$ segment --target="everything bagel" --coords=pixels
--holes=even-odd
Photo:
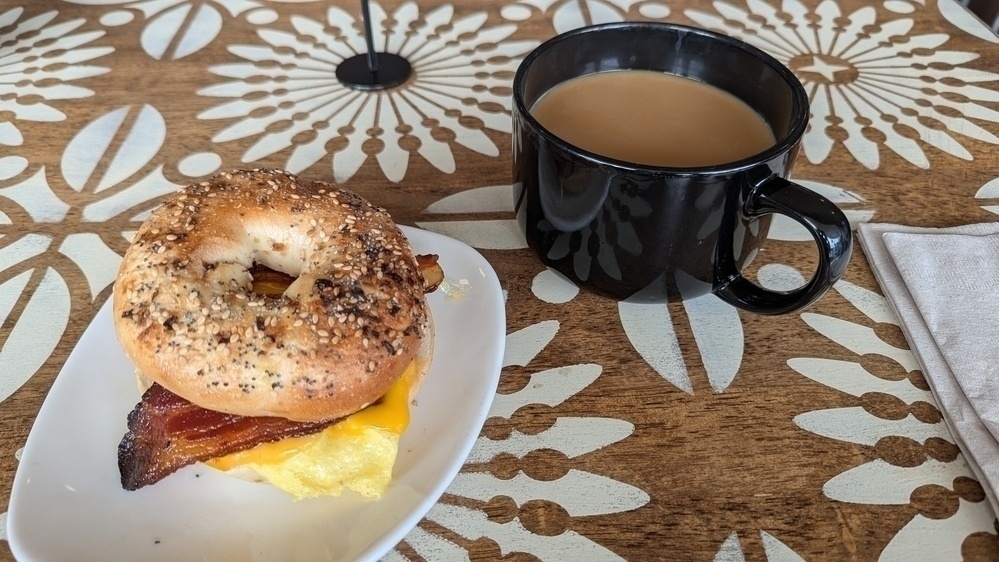
[[[403,370],[419,354],[429,319],[422,272],[404,235],[385,211],[348,191],[320,182],[305,181],[277,169],[228,172],[185,188],[158,209],[143,224],[126,253],[114,286],[113,306],[117,335],[126,353],[142,374],[171,392],[205,409],[243,416],[274,416],[302,422],[328,420],[351,414],[381,398]],[[279,271],[295,279],[279,297],[254,293],[251,271],[256,265]]]

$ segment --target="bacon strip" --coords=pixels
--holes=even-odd
[[[158,481],[187,465],[248,449],[262,443],[311,434],[322,430],[338,420],[314,422],[296,422],[276,417],[246,417],[212,411],[199,407],[155,383],[143,395],[141,401],[128,415],[128,431],[118,446],[118,461],[122,485],[127,490],[135,490]]]
[[[415,257],[424,279],[424,287],[425,293],[430,293],[435,291],[444,280],[444,272],[438,261],[440,257],[436,254],[422,254]]]

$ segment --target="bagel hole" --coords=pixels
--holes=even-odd
[[[277,298],[282,296],[288,287],[295,281],[296,277],[287,274],[256,263],[248,270],[252,278],[252,290],[255,294],[267,297]]]

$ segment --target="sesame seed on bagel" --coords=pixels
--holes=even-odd
[[[419,352],[429,321],[423,277],[407,239],[385,210],[349,191],[323,182],[303,180],[282,170],[236,170],[181,189],[146,219],[127,250],[114,286],[113,307],[117,334],[125,351],[141,373],[168,390],[204,408],[245,416],[276,416],[298,421],[316,421],[347,416],[378,400]],[[254,292],[252,270],[259,265],[295,278],[283,293],[275,296]]]

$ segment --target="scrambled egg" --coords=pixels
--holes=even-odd
[[[346,487],[368,498],[381,498],[389,485],[401,435],[409,425],[409,398],[416,372],[415,361],[393,385],[381,401],[316,434],[262,444],[254,448],[208,461],[208,465],[223,471],[246,468],[255,472],[264,480],[298,499],[326,495],[339,496]]]

